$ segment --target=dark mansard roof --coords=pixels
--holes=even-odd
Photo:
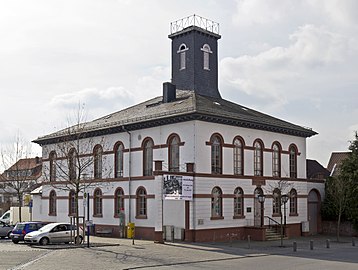
[[[149,100],[144,102],[86,123],[82,124],[81,132],[83,137],[88,137],[123,132],[193,120],[197,120],[228,125],[273,132],[302,137],[309,137],[318,134],[310,129],[284,121],[221,98],[217,98],[199,95],[193,91],[185,90],[177,90],[175,101],[164,103],[161,96]],[[74,135],[76,132],[76,128],[72,126],[72,131],[68,133],[68,129],[63,130],[37,138],[34,142],[41,145],[55,142],[70,134]]]

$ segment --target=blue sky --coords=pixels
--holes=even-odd
[[[223,98],[303,126],[311,127],[320,134],[307,140],[307,157],[318,161],[326,167],[331,151],[346,151],[355,130],[358,130],[358,19],[356,15],[358,0],[239,0],[235,1],[211,0],[186,1],[146,0],[61,0],[13,0],[0,2],[0,91],[1,97],[0,116],[0,147],[11,144],[18,132],[28,141],[66,126],[68,116],[75,111],[79,103],[85,104],[88,120],[102,116],[161,94],[163,81],[170,81],[170,42],[168,38],[170,22],[190,15],[196,14],[220,23],[219,60],[219,89]],[[40,148],[34,144],[32,148],[34,155],[41,155]]]

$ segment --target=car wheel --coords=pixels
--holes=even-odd
[[[46,237],[42,238],[41,238],[39,242],[41,246],[42,245],[46,245],[49,244],[49,239]]]
[[[5,236],[1,236],[0,238],[3,239],[5,238]]]
[[[11,237],[10,236],[11,232],[12,231],[8,232],[7,237],[8,238],[10,239]]]
[[[15,244],[18,244],[19,242],[19,240],[13,240],[11,241]]]
[[[75,239],[75,243],[77,244],[81,244],[83,239],[82,240],[82,236],[76,236]]]

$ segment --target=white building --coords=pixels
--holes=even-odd
[[[125,223],[135,223],[137,238],[161,240],[165,226],[174,226],[176,239],[183,237],[188,241],[225,241],[230,233],[241,239],[251,235],[252,239],[265,239],[267,226],[281,223],[281,212],[286,220],[285,234],[289,237],[320,232],[320,203],[323,196],[323,182],[312,182],[306,178],[306,138],[317,134],[310,129],[295,125],[223,99],[218,90],[218,73],[217,42],[220,37],[216,23],[200,18],[201,25],[196,22],[197,16],[187,25],[188,20],[172,22],[172,32],[169,36],[172,40],[172,83],[163,83],[163,95],[85,124],[78,133],[82,136],[80,140],[79,160],[92,158],[93,164],[80,173],[96,183],[86,189],[90,196],[90,216],[97,229],[110,229],[116,237],[119,232],[119,215],[122,208],[125,214]],[[40,193],[34,196],[34,219],[49,221],[68,221],[73,211],[73,194],[60,188],[66,179],[60,177],[62,171],[71,171],[66,165],[71,163],[69,156],[62,154],[66,133],[60,131],[34,140],[43,147],[43,175],[48,175],[52,182],[45,182]],[[180,176],[193,182],[192,200],[162,200],[164,175]],[[288,195],[287,204],[281,204],[281,195]],[[264,203],[259,202],[260,193],[265,199]],[[81,206],[80,215],[84,214]],[[173,186],[167,190],[174,191]],[[80,201],[84,198],[80,193]]]

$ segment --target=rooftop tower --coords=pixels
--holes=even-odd
[[[217,98],[221,98],[218,88],[218,41],[221,37],[219,34],[219,24],[210,20],[204,18],[197,15],[194,15],[175,21],[171,23],[171,33],[168,37],[172,40],[172,82],[179,90],[192,90],[198,94]]]

